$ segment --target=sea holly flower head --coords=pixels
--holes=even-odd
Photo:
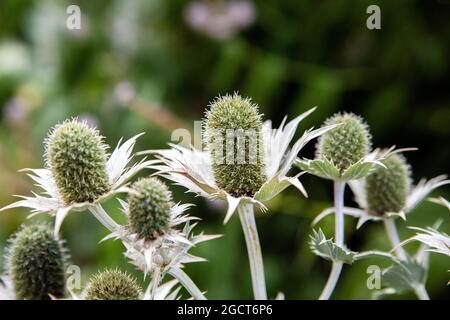
[[[356,163],[369,153],[371,145],[371,138],[367,124],[359,117],[351,113],[345,113],[341,114],[336,114],[325,121],[325,125],[336,124],[342,124],[326,133],[319,138],[316,151],[316,159],[327,159],[331,161],[342,175],[351,165]]]
[[[49,213],[56,216],[55,223],[55,233],[57,234],[66,215],[73,210],[80,211],[93,208],[115,194],[128,191],[126,183],[131,177],[154,162],[143,159],[133,165],[129,165],[133,157],[132,151],[137,139],[141,134],[135,136],[123,143],[119,142],[117,146],[109,157],[106,151],[107,147],[97,130],[89,127],[86,122],[80,122],[76,119],[71,119],[55,126],[50,132],[45,141],[45,156],[46,168],[40,169],[24,169],[43,192],[39,194],[33,192],[33,196],[19,196],[23,199],[1,209],[0,211],[12,208],[22,207],[31,208],[33,214]]]
[[[100,196],[109,191],[110,188],[108,176],[106,170],[106,162],[107,158],[106,153],[107,146],[103,143],[103,138],[99,135],[98,131],[81,122],[73,121],[69,121],[58,125],[54,128],[45,141],[45,153],[47,166],[52,173],[57,187],[65,203],[69,204],[80,202],[92,202]]]
[[[391,150],[384,153],[377,149],[370,153],[371,147],[371,136],[367,125],[362,118],[352,113],[337,113],[325,121],[325,126],[335,125],[335,127],[321,136],[316,146],[316,159],[297,159],[296,163],[299,168],[309,173],[326,179],[347,181],[364,178],[366,176],[378,166],[383,166],[380,160],[387,156]]]
[[[142,291],[136,279],[127,273],[116,269],[113,270],[107,269],[92,277],[85,291],[84,296],[86,300],[138,300],[142,294]]]
[[[204,123],[205,131],[205,143],[208,147],[212,161],[213,175],[218,187],[235,197],[246,196],[252,197],[261,187],[266,179],[261,134],[262,136],[262,116],[258,111],[258,106],[249,99],[245,99],[236,95],[219,97],[210,105],[210,109],[206,113],[206,118]]]
[[[163,150],[152,150],[147,152],[156,155],[159,163],[151,167],[158,170],[158,174],[186,188],[190,191],[205,197],[224,200],[228,202],[228,209],[224,220],[225,224],[236,211],[240,204],[250,203],[258,205],[262,210],[267,210],[264,204],[292,184],[306,196],[306,191],[298,178],[301,174],[292,177],[287,175],[300,150],[311,140],[321,135],[337,125],[332,125],[314,130],[308,130],[289,148],[299,123],[306,117],[313,112],[315,108],[304,113],[287,123],[285,118],[278,129],[272,129],[272,124],[269,120],[261,124],[262,115],[259,114],[257,106],[249,100],[235,94],[219,97],[212,102],[204,123],[205,134],[204,141],[207,149],[201,150],[173,145],[171,149]]]
[[[411,170],[404,156],[400,152],[416,150],[415,148],[398,149],[393,152],[392,148],[379,151],[381,153],[386,155],[381,161],[384,167],[378,167],[368,176],[364,179],[349,181],[349,185],[360,208],[344,207],[344,213],[359,219],[356,227],[359,228],[367,221],[379,221],[399,217],[406,220],[406,215],[410,212],[425,198],[434,190],[439,187],[450,183],[446,175],[441,175],[429,180],[421,179],[416,186],[412,186],[411,181]],[[334,212],[334,208],[327,208],[318,215],[312,223],[315,224],[326,216]]]
[[[411,172],[410,168],[402,154],[396,154],[391,155],[382,161],[386,168],[380,167],[376,168],[373,173],[366,177],[365,185],[367,201],[367,208],[370,214],[377,216],[382,216],[391,213],[396,213],[401,212],[406,203],[408,194],[410,190],[411,180]]]
[[[128,203],[129,221],[131,231],[136,234],[139,238],[147,240],[153,240],[167,233],[170,227],[171,209],[173,205],[171,193],[166,185],[157,178],[144,178],[134,183],[132,188],[135,192],[129,195]]]
[[[126,248],[125,256],[129,258],[130,262],[146,273],[155,271],[162,275],[172,268],[176,267],[181,268],[184,263],[203,261],[205,260],[188,254],[189,249],[198,243],[217,238],[217,235],[193,235],[192,230],[195,224],[191,225],[190,221],[199,219],[184,213],[192,204],[177,204],[173,203],[171,192],[165,184],[155,177],[145,177],[132,184],[127,201],[119,200],[124,214],[128,221],[127,225],[117,225],[104,240],[111,238],[121,239]],[[181,230],[177,227],[184,224]]]
[[[41,223],[22,227],[18,232],[11,237],[6,252],[6,268],[8,280],[5,282],[10,284],[15,299],[37,300],[48,299],[52,297],[62,297],[65,293],[65,284],[66,280],[65,276],[66,266],[68,259],[68,252],[63,242],[55,237],[53,233],[52,228],[49,224]]]

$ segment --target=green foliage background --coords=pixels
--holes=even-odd
[[[192,128],[194,120],[200,120],[208,103],[217,95],[237,91],[254,99],[264,114],[278,125],[286,114],[290,119],[315,105],[320,107],[301,125],[301,129],[318,126],[335,111],[352,111],[363,116],[370,126],[375,146],[419,147],[419,151],[406,155],[413,167],[414,181],[448,172],[450,123],[449,65],[450,49],[450,2],[445,0],[351,1],[254,0],[256,19],[252,25],[226,39],[215,39],[191,29],[186,23],[183,12],[190,1],[172,0],[93,1],[19,0],[1,0],[0,6],[0,207],[13,202],[13,194],[29,194],[32,183],[19,169],[26,167],[42,167],[42,141],[51,126],[67,117],[80,116],[94,119],[112,148],[122,136],[127,138],[141,131],[148,132],[137,144],[138,150],[166,147],[174,128]],[[289,299],[316,299],[327,280],[330,264],[310,253],[307,242],[312,220],[323,208],[330,206],[332,198],[332,183],[310,176],[303,176],[302,180],[311,197],[304,199],[293,187],[269,203],[269,212],[258,216],[269,294],[273,298],[279,290]],[[252,298],[251,286],[244,239],[237,218],[223,226],[224,204],[209,203],[173,186],[176,200],[197,204],[191,212],[203,219],[198,228],[210,233],[222,233],[224,237],[199,246],[193,251],[210,262],[188,266],[187,271],[210,298]],[[120,242],[97,243],[107,232],[89,213],[74,213],[66,219],[62,232],[71,250],[73,263],[81,267],[84,279],[100,268],[117,266],[143,277],[124,260]],[[334,295],[337,299],[366,299],[372,296],[366,285],[368,264],[386,266],[384,261],[372,260],[357,263],[345,269]],[[371,249],[388,250],[388,241],[380,224],[369,224],[355,231],[355,221],[347,218],[346,236],[349,247],[356,251]],[[449,215],[445,208],[424,202],[408,218],[408,222],[399,222],[401,238],[411,236],[408,225],[427,226],[443,217],[443,231],[450,232]],[[448,298],[449,258],[432,254],[428,289],[432,298]],[[7,238],[25,221],[26,210],[0,213],[0,251],[4,248]],[[65,29],[66,9],[69,4],[79,4],[83,15],[81,32]],[[375,3],[381,7],[382,29],[373,31],[366,29],[366,7]],[[330,216],[320,225],[328,236],[332,234],[333,220]],[[118,218],[118,202],[111,201],[106,207]],[[313,143],[304,150],[303,156],[313,157],[314,147]],[[131,87],[134,91],[134,99],[125,99]],[[448,188],[437,193],[449,198]],[[352,196],[347,192],[346,202],[352,204]],[[412,294],[400,298],[415,298]]]

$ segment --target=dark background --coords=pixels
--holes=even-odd
[[[421,177],[429,178],[448,172],[450,123],[449,63],[450,51],[450,1],[423,0],[369,1],[244,0],[247,16],[232,9],[235,4],[223,0],[221,9],[217,10],[219,1],[140,0],[124,1],[42,1],[0,0],[0,207],[13,202],[13,194],[29,194],[32,182],[16,170],[26,167],[42,167],[42,141],[50,127],[66,118],[76,116],[95,122],[112,148],[121,136],[129,137],[143,130],[148,133],[138,141],[137,150],[164,148],[173,130],[181,127],[192,128],[194,120],[200,120],[208,103],[217,95],[238,91],[258,103],[266,118],[278,125],[286,114],[290,119],[316,105],[320,107],[301,126],[298,134],[312,126],[318,126],[336,111],[352,111],[364,117],[369,125],[375,147],[418,147],[419,151],[407,154],[416,183]],[[307,201],[292,187],[269,203],[269,213],[257,215],[269,294],[273,298],[279,290],[289,299],[316,299],[325,283],[331,264],[313,255],[307,246],[311,220],[323,209],[331,205],[332,183],[307,175],[301,178],[310,196]],[[197,204],[191,213],[203,219],[197,231],[225,234],[223,238],[200,245],[193,251],[210,262],[188,266],[187,271],[210,298],[252,298],[245,242],[237,218],[223,227],[224,208],[222,203],[212,204],[174,187],[175,200]],[[141,276],[123,257],[121,243],[112,241],[96,244],[107,233],[90,214],[73,213],[66,219],[62,232],[72,252],[73,262],[81,267],[84,279],[100,268],[117,266]],[[372,260],[357,263],[345,268],[333,298],[370,299],[371,291],[366,288],[366,267],[371,264],[386,266],[384,261]],[[374,223],[355,231],[355,221],[347,217],[346,234],[349,247],[356,251],[372,249],[388,250],[389,246],[382,225]],[[445,208],[425,202],[410,214],[407,222],[399,222],[401,238],[414,234],[406,226],[431,226],[440,216],[444,218],[442,229],[448,233],[450,229],[449,216]],[[449,258],[432,254],[430,275],[427,287],[432,298],[448,298]],[[26,218],[26,210],[0,213],[0,252],[8,238]],[[82,30],[72,31],[65,27],[66,9],[69,4],[78,4],[82,12]],[[381,30],[367,30],[366,7],[377,3],[381,9]],[[192,7],[205,14],[209,25],[196,28],[192,26]],[[333,220],[330,216],[320,225],[329,237],[333,234]],[[313,142],[304,149],[302,156],[313,157],[314,147]],[[110,201],[107,206],[111,213],[118,217],[116,201]],[[448,188],[435,193],[448,197]],[[352,205],[352,196],[347,192],[347,204]],[[411,244],[407,249],[414,250],[417,245]],[[400,298],[415,298],[412,294]]]

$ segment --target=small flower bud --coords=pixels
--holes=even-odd
[[[141,179],[134,183],[132,187],[135,192],[130,194],[128,199],[129,211],[129,225],[131,232],[136,233],[140,239],[153,240],[167,232],[170,226],[170,222],[171,208],[173,204],[171,192],[165,184],[158,179],[153,177],[148,177]]]
[[[243,99],[238,94],[219,97],[211,104],[204,123],[205,129],[205,142],[211,154],[214,177],[218,187],[236,197],[243,196],[253,196],[260,188],[266,179],[263,153],[264,151],[262,137],[262,116],[258,111],[258,106],[249,99]]]
[[[122,272],[118,269],[114,270],[107,270],[104,271],[97,274],[92,277],[87,287],[85,297],[86,300],[138,300],[141,294],[141,289],[137,282],[137,280],[126,272]]]
[[[371,138],[367,125],[362,118],[351,113],[345,113],[343,114],[336,114],[326,120],[324,125],[340,124],[339,126],[327,132],[320,137],[317,145],[316,154],[316,158],[321,159],[325,158],[331,161],[339,170],[341,174],[348,168],[367,155],[371,147]]]
[[[9,246],[7,249],[7,271],[11,279],[16,299],[38,300],[45,299],[50,299],[49,293],[56,297],[63,297],[65,290],[65,269],[67,258],[67,251],[63,246],[61,241],[56,239],[53,232],[53,228],[47,224],[37,224],[22,227],[9,241]]]
[[[49,135],[45,142],[46,146],[46,162],[53,175],[60,193],[67,204],[79,202],[93,202],[101,195],[107,192],[110,188],[108,176],[106,170],[106,147],[103,142],[103,138],[99,134],[97,130],[91,128],[85,123],[70,120],[56,126]]]
[[[369,214],[381,216],[388,212],[398,212],[402,210],[405,205],[410,188],[410,169],[404,157],[399,154],[393,154],[381,162],[387,167],[385,168],[379,167],[370,175],[366,179],[366,194]]]

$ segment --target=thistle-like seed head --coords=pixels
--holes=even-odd
[[[65,271],[68,258],[67,250],[64,247],[62,241],[55,238],[52,227],[48,224],[37,224],[22,227],[17,233],[13,235],[9,241],[9,245],[6,251],[6,264],[7,272],[11,279],[16,299],[39,300],[50,299],[49,293],[56,297],[63,297],[65,292]]]
[[[409,193],[411,182],[411,177],[410,168],[403,156],[399,154],[393,154],[381,162],[387,167],[385,168],[379,167],[370,175],[366,179],[366,194],[369,214],[381,216],[388,212],[398,212],[402,210],[405,205],[407,197]]]
[[[235,94],[219,97],[210,104],[210,108],[206,113],[206,118],[204,122],[205,136],[205,141],[212,158],[212,166],[216,183],[219,187],[234,196],[253,196],[260,188],[266,179],[263,153],[264,151],[262,137],[262,116],[258,110],[258,106],[249,99],[245,99]]]
[[[323,134],[319,139],[316,150],[316,158],[321,159],[325,158],[331,161],[339,170],[341,174],[349,167],[367,155],[371,147],[371,136],[367,124],[357,115],[350,113],[339,113],[326,120],[324,125],[340,124],[339,126]]]
[[[81,202],[93,202],[100,196],[109,191],[110,187],[106,167],[106,161],[107,157],[105,144],[103,143],[103,139],[95,129],[91,128],[85,123],[74,120],[68,120],[56,126],[51,132],[45,141],[46,151],[46,162],[54,177],[58,189],[66,204]]]
[[[141,289],[136,279],[127,273],[117,269],[113,270],[107,270],[100,272],[92,277],[87,287],[85,297],[86,300],[138,300],[141,294]]]
[[[129,219],[129,226],[132,232],[138,234],[139,239],[153,240],[164,234],[169,230],[170,226],[171,207],[173,206],[172,195],[166,184],[154,177],[148,177],[140,179],[132,185],[134,192],[130,194],[128,199],[129,211],[128,217]]]

